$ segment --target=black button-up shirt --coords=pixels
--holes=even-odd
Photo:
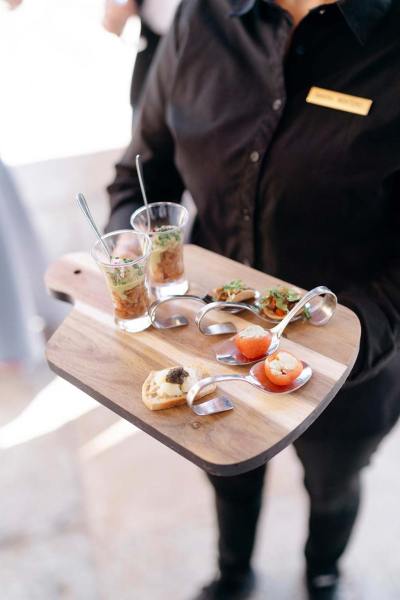
[[[185,0],[179,8],[173,26],[163,42],[148,81],[134,131],[132,143],[118,166],[116,179],[110,187],[112,213],[108,229],[129,226],[129,215],[142,202],[133,160],[138,151],[144,160],[144,175],[150,201],[179,201],[183,190],[189,189],[199,210],[193,233],[193,242],[306,288],[324,283],[338,293],[340,301],[355,310],[362,323],[362,345],[350,387],[345,388],[321,418],[319,426],[347,419],[349,402],[360,413],[369,413],[359,427],[360,435],[390,427],[400,410],[400,388],[392,374],[399,369],[400,321],[400,3],[389,0],[344,0],[312,10],[294,30],[291,18],[280,6],[268,0]],[[373,100],[368,117],[318,106],[305,102],[311,85]]]

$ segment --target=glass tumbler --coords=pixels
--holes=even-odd
[[[139,332],[148,328],[151,323],[148,313],[149,299],[147,276],[148,264],[151,253],[151,240],[145,233],[128,230],[120,230],[104,235],[102,238],[110,252],[111,263],[99,239],[94,245],[91,253],[104,275],[112,298],[115,322],[121,330],[129,332]]]
[[[144,206],[135,211],[131,217],[131,224],[134,230],[148,233],[152,242],[152,249],[149,264],[149,276],[152,295],[159,299],[172,295],[182,295],[187,292],[189,285],[184,272],[183,251],[184,233],[188,220],[188,211],[184,206],[170,202],[149,203],[149,210]]]

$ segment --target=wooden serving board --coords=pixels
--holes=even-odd
[[[74,304],[73,309],[47,344],[47,360],[53,371],[93,397],[107,407],[210,473],[222,475],[233,475],[251,470],[267,461],[301,435],[328,405],[345,381],[355,361],[359,349],[360,325],[355,313],[340,305],[330,322],[321,328],[300,321],[289,325],[280,346],[310,364],[314,375],[303,388],[290,395],[272,396],[241,382],[228,382],[218,387],[233,399],[234,411],[199,418],[187,406],[152,412],[141,402],[141,386],[149,371],[181,364],[202,363],[211,374],[249,371],[244,367],[229,367],[216,362],[213,348],[227,336],[205,337],[200,334],[193,322],[194,314],[202,305],[186,301],[177,302],[165,309],[174,314],[186,314],[190,319],[190,326],[169,330],[156,330],[152,328],[137,334],[122,333],[114,325],[110,298],[103,276],[88,254],[74,253],[65,256],[50,266],[46,276],[46,284],[53,295]],[[279,282],[275,278],[193,245],[185,246],[186,272],[191,283],[190,292],[201,295],[230,280],[239,278],[261,291]],[[238,329],[245,327],[253,317],[246,312],[236,316],[214,311],[211,319],[236,322]]]

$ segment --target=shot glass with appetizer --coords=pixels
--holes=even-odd
[[[148,209],[144,206],[135,211],[131,217],[131,224],[134,230],[144,232],[150,236],[152,243],[152,250],[149,265],[149,274],[151,291],[156,298],[160,299],[174,295],[183,295],[188,289],[188,282],[185,278],[183,256],[184,233],[188,220],[188,212],[186,208],[179,204],[168,202],[158,202],[148,204]]]
[[[92,249],[91,254],[103,273],[113,302],[115,323],[121,330],[129,332],[141,332],[150,326],[151,322],[148,312],[149,302],[149,297],[147,281],[147,271],[151,250],[151,240],[145,233],[128,230],[121,230],[104,235],[102,239],[109,251],[112,260],[107,256],[100,240],[95,243]]]

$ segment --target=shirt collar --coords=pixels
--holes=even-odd
[[[387,13],[391,7],[393,0],[339,0],[337,4],[340,10],[344,16],[348,24],[361,43],[364,44],[372,31],[379,23]]]
[[[349,26],[360,42],[364,44],[373,29],[375,28],[391,7],[393,0],[338,0],[337,5]],[[232,9],[231,16],[241,16],[250,11],[255,5],[257,0],[229,0]],[[263,0],[272,3],[274,0]]]

